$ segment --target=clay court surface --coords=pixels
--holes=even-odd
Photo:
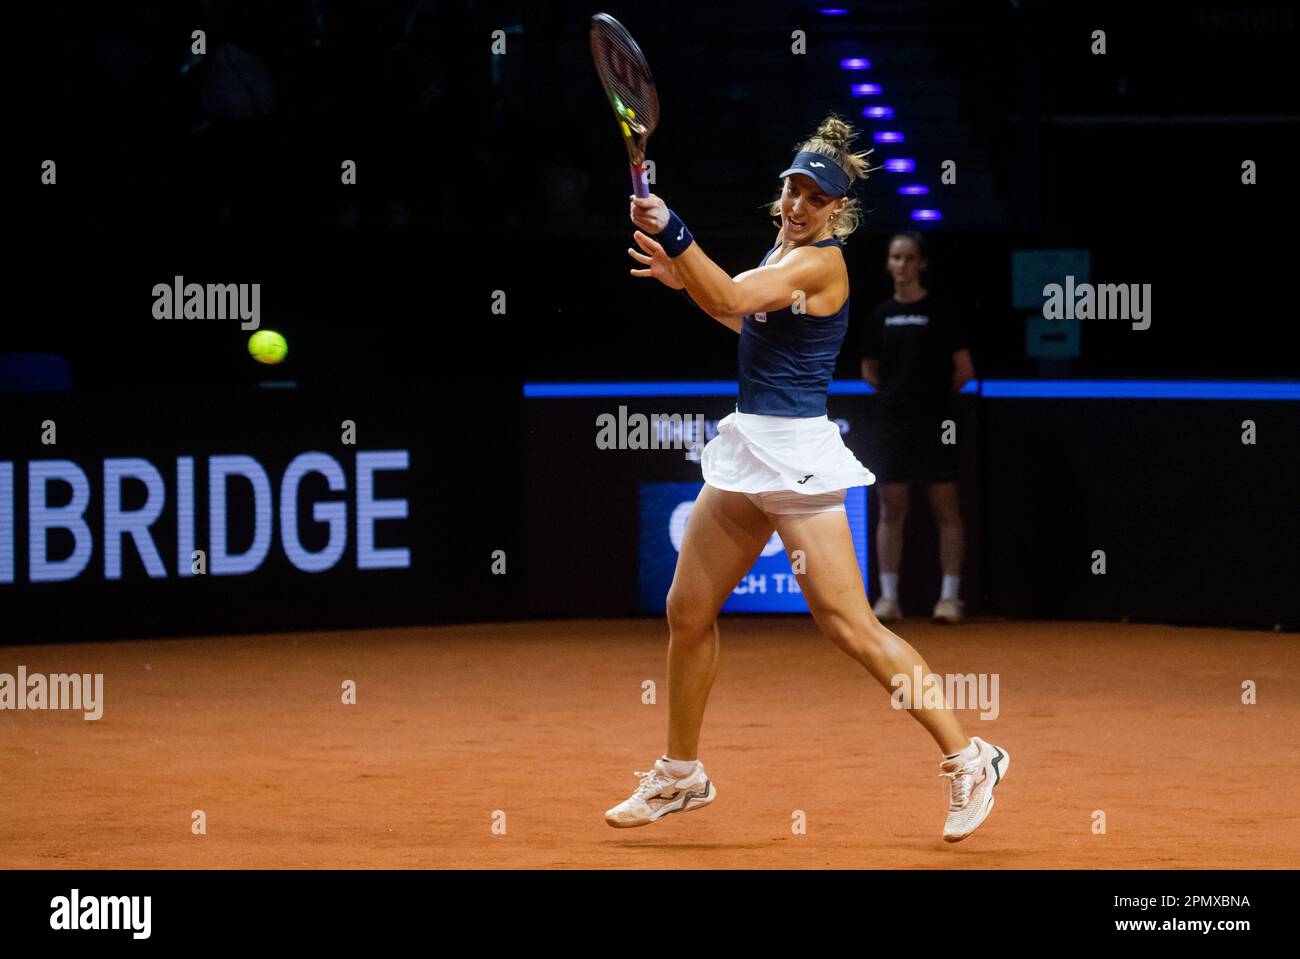
[[[1006,746],[1015,761],[989,820],[971,839],[950,847],[939,839],[947,798],[933,742],[858,666],[821,637],[809,618],[724,619],[721,667],[706,719],[701,757],[720,792],[713,806],[639,829],[611,830],[601,813],[628,795],[662,749],[667,705],[664,625],[656,620],[554,622],[2,648],[0,671],[105,673],[104,717],[95,723],[69,712],[0,712],[0,867],[9,868],[1153,868],[1294,868],[1300,861],[1300,774],[1294,745],[1300,725],[1300,645],[1294,635],[1139,625],[983,622],[950,629],[912,620],[898,627],[937,671],[999,673],[1000,716],[990,723],[963,711],[967,731]],[[659,682],[658,705],[642,705],[642,682]],[[1258,705],[1241,704],[1243,680],[1258,684]],[[357,705],[341,704],[341,682],[357,682]],[[207,814],[207,836],[190,833],[194,810]],[[807,835],[790,832],[795,809],[807,814]],[[505,812],[506,835],[492,835],[493,811]],[[1106,813],[1106,835],[1092,833],[1094,809]]]

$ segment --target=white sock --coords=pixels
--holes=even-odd
[[[897,601],[897,594],[899,575],[898,573],[881,572],[879,575],[881,590],[881,598]]]
[[[962,750],[957,753],[945,756],[944,759],[949,761],[960,758],[963,759],[970,759],[978,755],[979,748],[972,738],[970,743]]]
[[[690,775],[695,771],[697,760],[673,760],[663,756],[664,764],[669,774],[678,779],[683,779]]]
[[[954,576],[944,575],[942,579],[942,586],[941,599],[953,599],[955,600],[959,598],[960,576]]]

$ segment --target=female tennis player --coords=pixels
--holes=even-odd
[[[879,623],[868,604],[844,506],[847,488],[874,483],[874,477],[844,445],[837,426],[826,417],[829,382],[848,323],[849,279],[840,247],[857,225],[859,211],[849,187],[867,174],[866,154],[849,152],[857,133],[833,114],[798,149],[770,215],[780,218],[776,243],[757,268],[732,278],[706,255],[683,222],[657,195],[631,199],[631,219],[636,226],[633,277],[653,277],[673,289],[683,289],[707,314],[739,334],[739,398],[736,411],[724,418],[701,456],[705,483],[690,516],[667,600],[670,700],[667,751],[642,778],[631,797],[606,812],[606,821],[615,828],[640,826],[712,803],[718,792],[697,758],[700,729],[720,654],[716,615],[776,530],[788,552],[803,551],[794,569],[815,621],[826,635],[889,690],[894,676],[930,675],[929,667],[911,646]],[[909,710],[934,738],[943,754],[940,775],[950,778],[950,805],[942,838],[954,843],[973,833],[994,807],[993,791],[1010,764],[1006,750],[964,734],[956,716],[941,700],[939,706]]]

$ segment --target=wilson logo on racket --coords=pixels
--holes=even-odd
[[[644,56],[635,41],[619,22],[603,12],[591,17],[590,46],[596,71],[614,112],[628,155],[634,195],[644,198],[649,195],[645,163],[646,145],[659,120],[659,105],[655,84]]]

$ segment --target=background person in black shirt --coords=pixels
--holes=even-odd
[[[898,578],[911,483],[926,482],[938,529],[943,577],[941,596],[932,613],[937,621],[958,622],[963,610],[959,595],[964,539],[958,496],[958,457],[955,442],[944,443],[944,422],[957,420],[956,396],[975,374],[964,329],[954,316],[933,300],[923,281],[928,263],[927,243],[918,232],[904,232],[891,238],[886,267],[894,282],[894,295],[876,308],[866,326],[862,351],[862,375],[877,391],[873,437],[876,459],[869,465],[878,478],[880,514],[876,533],[881,592],[873,611],[882,622],[903,618],[898,599]]]

